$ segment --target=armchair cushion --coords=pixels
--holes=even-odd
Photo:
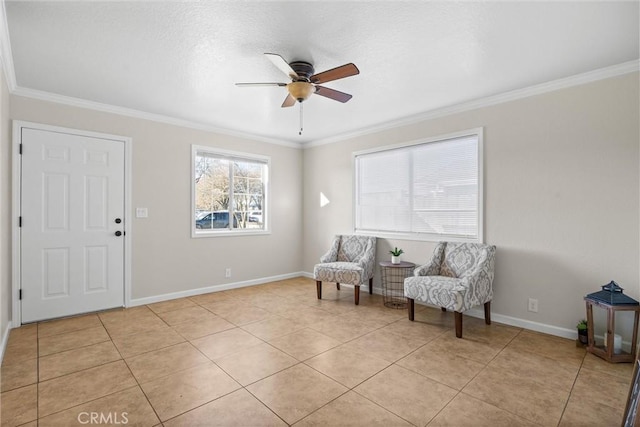
[[[405,281],[405,297],[429,303],[437,306],[454,309],[456,307],[462,307],[464,304],[465,294],[467,287],[463,280],[455,278],[443,276],[426,276],[420,277],[419,281]]]
[[[364,282],[363,276],[364,272],[364,269],[356,263],[346,262],[332,262],[328,263],[316,264],[314,268],[314,276],[316,280],[339,283],[356,284],[360,284]]]

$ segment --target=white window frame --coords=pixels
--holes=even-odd
[[[203,238],[227,236],[237,236],[266,235],[271,234],[270,227],[270,213],[269,204],[271,165],[271,158],[267,156],[221,149],[208,146],[192,145],[191,166],[191,205],[190,226],[192,238]],[[194,178],[195,174],[195,163],[197,154],[204,151],[208,154],[237,159],[244,159],[248,161],[258,161],[267,164],[267,172],[264,178],[264,189],[263,210],[262,212],[264,229],[196,229],[195,219],[196,209],[196,201],[195,194],[196,186]]]
[[[354,152],[352,156],[353,184],[353,206],[352,229],[354,234],[374,236],[384,238],[435,242],[440,241],[472,242],[479,243],[484,243],[484,203],[483,132],[484,128],[481,127],[473,129],[397,144],[378,147],[371,149]],[[360,230],[356,228],[359,189],[358,188],[358,179],[357,158],[363,155],[399,149],[436,142],[443,142],[447,140],[467,136],[473,136],[477,137],[478,185],[478,194],[477,237],[473,238],[469,238],[453,235],[428,233],[376,231]]]

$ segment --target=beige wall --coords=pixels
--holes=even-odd
[[[212,286],[310,270],[327,247],[333,234],[352,232],[352,152],[360,150],[440,135],[476,127],[485,127],[485,241],[498,246],[493,313],[572,330],[578,319],[584,317],[583,296],[614,278],[632,297],[640,298],[639,275],[640,162],[638,119],[640,113],[638,73],[635,73],[384,131],[330,144],[301,150],[111,114],[76,108],[11,95],[11,118],[131,137],[133,141],[133,208],[148,207],[150,218],[133,220],[133,299],[142,298]],[[272,156],[272,234],[267,236],[225,237],[205,239],[190,239],[190,144],[205,145]],[[9,194],[10,139],[7,118],[9,95],[2,84],[1,139],[2,248],[0,313],[3,328],[8,318],[10,284],[8,208]],[[427,261],[434,243],[380,239],[377,258],[386,260],[389,247],[400,246],[406,251],[404,259],[418,263]],[[539,299],[539,314],[526,311],[528,297]],[[330,204],[321,209],[318,204],[320,191],[329,198]],[[232,268],[233,278],[224,279],[224,268]]]
[[[137,299],[190,290],[299,272],[301,267],[302,239],[302,153],[300,149],[259,142],[143,120],[67,106],[16,96],[11,97],[11,119],[21,120],[131,137],[133,150],[132,161],[132,211],[128,214],[132,222],[132,298]],[[191,205],[191,144],[195,144],[271,156],[271,215],[272,235],[204,238],[190,238]],[[135,207],[147,207],[150,215],[147,219],[134,218]],[[232,278],[225,278],[225,268],[232,268]]]
[[[0,237],[0,343],[4,342],[6,331],[11,319],[11,202],[11,127],[9,118],[10,98],[5,76],[0,66]]]
[[[496,272],[492,313],[560,328],[573,329],[578,320],[585,316],[583,297],[614,278],[634,298],[640,299],[639,276],[639,97],[638,72],[449,116],[307,149],[304,153],[304,271],[311,272],[320,255],[327,249],[333,234],[351,232],[353,211],[352,192],[352,153],[359,150],[435,136],[484,126],[484,150],[485,242],[497,245]],[[434,243],[392,240],[380,240],[378,244],[378,260],[387,260],[389,247],[398,246],[405,250],[404,260],[425,263],[432,251]],[[539,313],[527,312],[527,298],[539,299]],[[331,202],[323,208],[319,207],[319,192],[323,192]]]

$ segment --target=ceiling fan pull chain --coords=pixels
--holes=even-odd
[[[300,128],[299,135],[302,135],[303,127],[303,102],[300,102]]]

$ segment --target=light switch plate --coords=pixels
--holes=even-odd
[[[136,208],[136,217],[139,218],[147,218],[148,216],[148,209],[146,208]]]

